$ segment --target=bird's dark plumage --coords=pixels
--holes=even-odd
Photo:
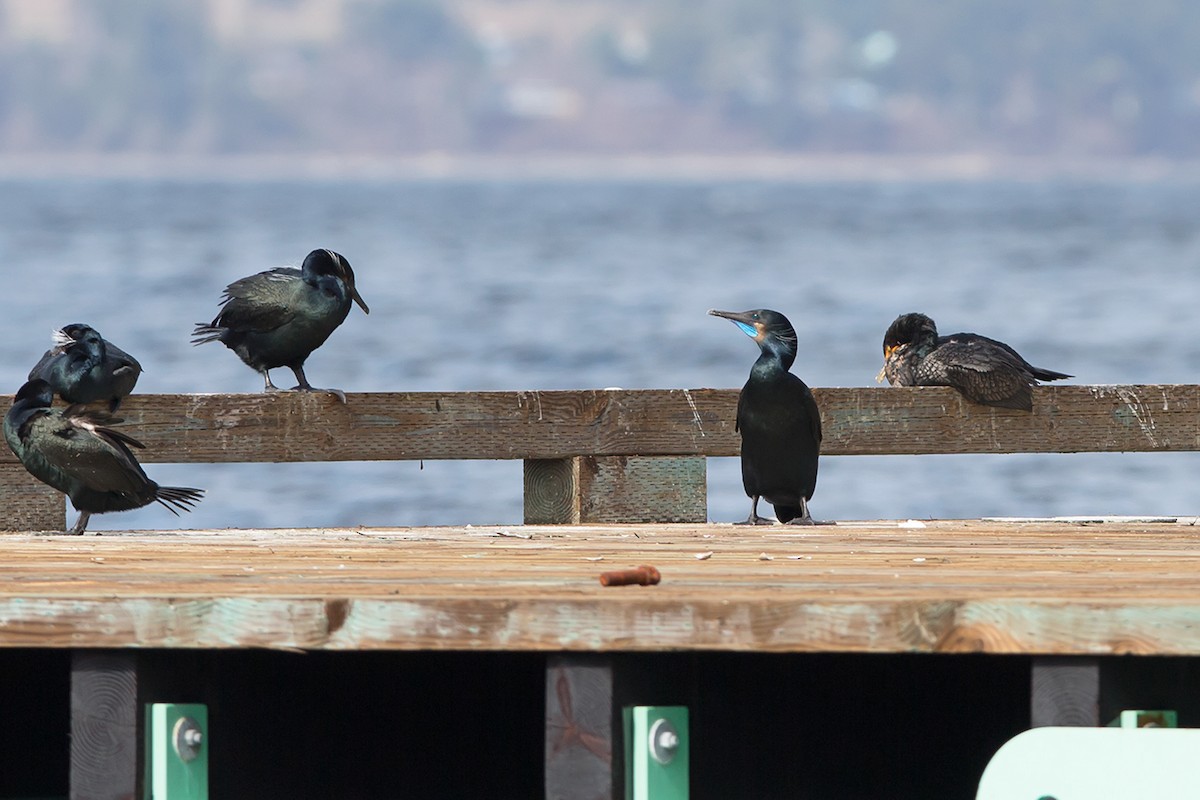
[[[35,378],[21,387],[4,419],[4,434],[9,447],[33,476],[67,495],[80,514],[78,522],[68,533],[81,535],[91,514],[134,509],[156,501],[174,513],[189,509],[204,495],[200,489],[160,486],[147,476],[129,449],[144,447],[138,441],[109,427],[121,421],[106,414],[91,411],[80,405],[74,405],[60,412],[51,408],[54,392],[47,381]]]
[[[109,411],[115,411],[123,398],[132,391],[143,369],[134,358],[103,338],[95,329],[85,324],[74,323],[54,332],[54,346],[45,353],[29,374],[29,380],[40,379],[47,381],[55,392],[68,403],[83,404],[104,401],[109,404]]]
[[[789,370],[797,354],[797,339],[793,327],[784,315],[767,308],[743,312],[708,311],[712,315],[730,319],[759,345],[760,353],[739,396],[736,425],[742,436],[741,461],[744,489],[753,502],[748,524],[764,522],[756,513],[760,497],[771,503],[780,522],[813,523],[807,505],[815,490],[822,433],[819,409],[808,386]]]
[[[893,386],[951,386],[972,401],[981,404],[1032,411],[1032,387],[1040,381],[1051,381],[1073,377],[1063,373],[1034,367],[1007,344],[973,333],[959,333],[939,337],[934,321],[924,314],[910,313],[899,316],[887,329],[883,341],[885,363],[882,372]]]
[[[270,379],[269,369],[287,366],[295,373],[299,390],[333,392],[344,402],[346,397],[338,390],[317,390],[310,386],[303,371],[304,362],[347,317],[352,303],[357,303],[366,314],[370,311],[356,289],[354,274],[349,262],[341,255],[326,248],[309,252],[300,269],[276,268],[243,278],[229,285],[223,294],[220,311],[210,324],[197,324],[193,333],[193,345],[220,340],[248,365],[262,374],[266,391],[279,391]]]

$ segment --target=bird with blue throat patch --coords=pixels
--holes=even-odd
[[[939,337],[934,321],[922,313],[909,313],[898,316],[886,330],[883,340],[884,365],[876,379],[879,383],[885,378],[894,386],[946,386],[954,388],[969,400],[979,404],[1032,412],[1033,402],[1032,388],[1040,381],[1056,381],[1074,376],[1033,366],[1007,344],[975,333],[959,333]]]
[[[741,312],[710,310],[708,314],[730,320],[757,343],[760,353],[739,396],[735,428],[741,435],[741,465],[744,489],[752,501],[750,516],[742,524],[770,524],[770,520],[758,516],[757,509],[760,498],[772,504],[779,522],[794,524],[815,524],[807,506],[815,491],[822,432],[820,413],[813,394],[804,381],[790,371],[798,350],[797,336],[789,320],[781,313],[766,308]]]
[[[342,403],[346,402],[345,393],[338,389],[317,389],[309,384],[303,369],[306,360],[346,318],[354,302],[368,315],[370,310],[357,291],[353,270],[345,257],[329,249],[316,249],[308,254],[299,269],[288,267],[273,268],[230,283],[222,297],[220,311],[210,324],[199,323],[194,327],[192,343],[196,345],[219,340],[264,377],[264,392],[281,391],[270,380],[269,369],[285,366],[292,370],[299,384],[292,391],[312,391],[333,393]]]
[[[42,357],[29,374],[28,380],[41,379],[47,381],[55,392],[69,404],[88,404],[103,401],[107,403],[109,412],[115,411],[123,399],[131,393],[142,371],[142,367],[137,360],[102,337],[100,333],[90,326],[82,323],[73,323],[53,332],[53,346]]]
[[[78,521],[67,533],[73,535],[83,534],[91,514],[135,509],[157,502],[176,514],[193,506],[203,495],[203,489],[160,486],[147,476],[129,448],[143,448],[142,443],[111,427],[122,421],[77,403],[61,411],[51,408],[54,392],[49,382],[36,378],[21,386],[4,418],[3,427],[6,442],[31,475],[68,496],[72,504],[80,513]]]

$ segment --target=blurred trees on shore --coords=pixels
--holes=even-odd
[[[1200,149],[1200,4],[1179,0],[957,0],[935,3],[910,0],[270,0],[0,0],[0,152],[311,153],[531,152],[731,152],[746,151],[928,153],[982,152],[1090,156],[1153,155],[1195,157]]]

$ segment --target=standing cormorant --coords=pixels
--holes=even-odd
[[[899,316],[888,328],[883,339],[884,366],[876,380],[882,380],[885,375],[890,384],[900,386],[947,386],[955,388],[971,401],[986,405],[1032,411],[1032,387],[1040,381],[1054,381],[1073,376],[1032,366],[1009,345],[975,333],[959,333],[939,337],[934,321],[924,314],[910,313]]]
[[[66,494],[80,514],[78,521],[67,533],[74,535],[82,534],[91,514],[135,509],[156,501],[174,513],[191,508],[203,496],[203,489],[161,486],[149,479],[129,449],[144,447],[138,441],[107,426],[120,421],[106,414],[93,412],[80,405],[71,406],[61,412],[51,409],[54,392],[47,381],[35,378],[21,387],[4,419],[4,434],[9,447],[34,477]]]
[[[316,249],[307,255],[300,269],[285,267],[271,269],[236,281],[225,288],[219,314],[208,324],[198,323],[193,332],[193,344],[221,341],[248,365],[262,374],[267,392],[280,391],[270,380],[269,369],[287,366],[293,371],[298,383],[294,390],[331,392],[345,404],[345,394],[339,389],[316,389],[309,384],[303,370],[304,362],[347,317],[353,300],[368,314],[369,309],[357,291],[351,266],[345,257],[329,249]]]
[[[142,371],[141,365],[131,356],[102,337],[98,331],[86,324],[72,323],[53,333],[54,346],[45,353],[29,374],[28,380],[43,379],[69,404],[86,404],[104,400],[108,402],[110,412],[115,411],[124,397],[131,393]]]
[[[741,434],[741,465],[745,491],[752,500],[752,510],[744,524],[770,523],[756,514],[760,497],[772,504],[781,523],[812,524],[808,503],[815,490],[822,433],[819,409],[808,386],[789,370],[797,353],[797,337],[791,324],[783,314],[767,309],[739,312],[709,310],[709,314],[731,320],[758,344],[761,351],[739,396],[736,427]]]

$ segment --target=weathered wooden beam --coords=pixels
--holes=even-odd
[[[524,520],[526,524],[653,523],[660,522],[705,522],[707,515],[706,460],[701,457],[584,456],[575,458],[525,460],[524,465]]]
[[[578,456],[735,456],[740,442],[734,427],[737,390],[601,390],[522,392],[351,394],[345,406],[322,393],[219,395],[134,395],[121,406],[126,430],[148,446],[138,457],[149,462],[225,462],[456,459],[557,459]],[[1032,413],[973,405],[946,388],[816,388],[824,425],[824,455],[956,453],[1171,451],[1200,450],[1200,385],[1092,386],[1038,386]],[[0,448],[0,464],[14,463],[11,454]]]
[[[1114,604],[1109,608],[997,599],[950,603],[895,599],[800,601],[784,590],[747,594],[715,584],[682,596],[571,597],[591,589],[591,580],[572,591],[540,595],[464,591],[457,596],[368,598],[346,601],[315,597],[118,597],[0,598],[0,647],[268,648],[329,650],[660,651],[926,653],[1200,655],[1200,637],[1196,630],[1200,604]],[[344,624],[337,627],[330,608],[344,608]]]
[[[0,536],[0,647],[261,648],[335,650],[683,651],[1008,653],[1034,655],[1200,655],[1200,602],[1195,591],[1200,558],[1191,518],[1176,524],[1144,523],[1063,524],[929,521],[919,528],[888,523],[846,523],[800,530],[789,526],[651,525],[223,531],[68,537]],[[662,572],[656,586],[603,587],[600,573],[650,563]]]
[[[1100,725],[1100,662],[1094,658],[1066,658],[1040,657],[1033,660],[1031,679],[1031,727],[1060,726],[1073,726],[1094,727]]]
[[[0,463],[0,531],[16,531],[61,532],[65,530],[66,522],[65,496],[31,476],[20,463]]]

